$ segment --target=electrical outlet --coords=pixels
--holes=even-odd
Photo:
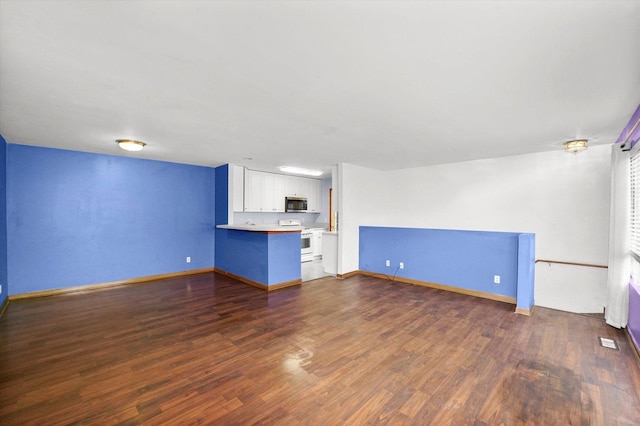
[[[500,284],[500,279],[501,279],[500,275],[494,275],[494,283],[496,284]]]
[[[404,269],[404,262],[400,262],[399,264],[399,268],[402,269]]]
[[[190,263],[191,261],[191,257],[186,257],[186,263]]]
[[[2,286],[0,283],[0,294],[2,294]]]
[[[390,260],[386,260],[386,266],[389,267],[390,265]]]

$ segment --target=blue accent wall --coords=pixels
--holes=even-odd
[[[107,282],[214,266],[214,222],[215,172],[213,168],[29,146],[8,144],[7,201],[8,268],[11,294],[15,294]],[[186,263],[186,256],[191,256],[191,263]]]
[[[216,182],[215,191],[215,224],[228,224],[228,211],[229,165],[227,164],[215,168],[215,178]]]
[[[248,279],[267,286],[292,281],[301,278],[300,244],[300,233],[296,232],[274,234],[237,230],[217,229],[216,236],[216,268]]]
[[[9,288],[7,268],[7,218],[6,214],[7,210],[6,193],[7,169],[7,144],[4,138],[0,134],[0,285],[2,285],[2,294],[0,294],[0,305],[2,305],[8,296],[9,292]]]
[[[385,227],[360,227],[359,266],[360,270],[434,283],[465,289],[517,298],[519,281],[519,261],[531,263],[529,271],[520,271],[523,279],[530,279],[530,283],[519,282],[523,289],[530,292],[531,306],[533,302],[533,235],[514,233]],[[519,258],[520,235],[528,235],[521,244],[527,244],[527,254]],[[494,275],[500,275],[501,284],[494,284]],[[387,259],[391,261],[391,267],[384,266]],[[400,262],[404,263],[404,269],[397,269]]]

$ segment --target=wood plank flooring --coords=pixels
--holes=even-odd
[[[640,425],[640,369],[623,331],[606,326],[601,318],[536,308],[532,317],[515,315],[513,305],[358,275],[344,280],[326,278],[270,293],[234,281],[212,273],[133,286],[11,303],[0,321],[0,424],[271,424],[294,425],[380,424],[453,425]],[[616,339],[620,351],[599,347],[598,336]]]

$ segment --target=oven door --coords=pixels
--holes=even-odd
[[[304,231],[301,235],[301,261],[304,262],[313,260],[313,254],[312,241],[313,233],[304,233]]]

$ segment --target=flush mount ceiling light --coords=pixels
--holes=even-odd
[[[278,168],[280,169],[280,170],[286,173],[298,174],[312,176],[318,176],[323,175],[321,171],[307,169],[296,167],[284,166],[282,166]]]
[[[121,149],[122,149],[133,152],[142,150],[146,145],[144,142],[134,140],[126,139],[118,139],[116,141]]]
[[[580,139],[578,140],[574,140],[568,141],[563,144],[565,151],[573,153],[576,153],[585,149],[588,147],[588,141],[585,139]]]

